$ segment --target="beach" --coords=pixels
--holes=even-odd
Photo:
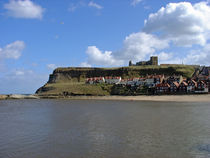
[[[151,96],[142,95],[140,96],[77,96],[69,97],[69,99],[82,99],[99,100],[116,100],[133,101],[158,101],[175,102],[210,102],[210,94],[205,94],[207,95],[201,94],[203,95],[169,95]]]
[[[210,94],[199,94],[201,95],[195,94],[197,95],[151,95],[129,96],[67,96],[67,97],[55,95],[26,95],[28,96],[22,95],[0,95],[0,100],[11,99],[64,99],[83,100],[115,100],[134,101],[157,101],[176,102],[210,102]]]

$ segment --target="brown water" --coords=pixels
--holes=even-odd
[[[162,102],[118,101],[71,100],[8,100],[4,101],[0,101],[0,158],[106,158],[199,158],[206,158],[210,157],[210,103],[182,103]]]

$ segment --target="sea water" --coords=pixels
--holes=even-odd
[[[0,158],[206,158],[210,157],[210,103],[171,102],[129,101],[108,101],[86,100],[4,100],[0,102]]]

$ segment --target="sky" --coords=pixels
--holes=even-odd
[[[98,0],[0,0],[0,94],[26,94],[33,93],[48,81],[49,74],[51,74],[56,67],[109,67],[128,66],[129,59],[134,63],[138,61],[147,60],[153,55],[158,55],[160,64],[187,64],[210,65],[210,1],[204,1],[194,0],[190,1],[168,0]]]

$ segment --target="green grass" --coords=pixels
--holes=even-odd
[[[104,95],[108,95],[110,94],[109,89],[110,89],[108,85],[92,85],[86,84],[83,82],[71,82],[69,83],[59,83],[47,84],[46,83],[45,88],[48,88],[49,90],[45,92],[42,92],[42,94],[49,95],[58,94],[62,95],[64,91],[65,92],[68,92],[69,94],[80,95],[98,95],[102,96]],[[110,86],[112,86],[111,84]]]

